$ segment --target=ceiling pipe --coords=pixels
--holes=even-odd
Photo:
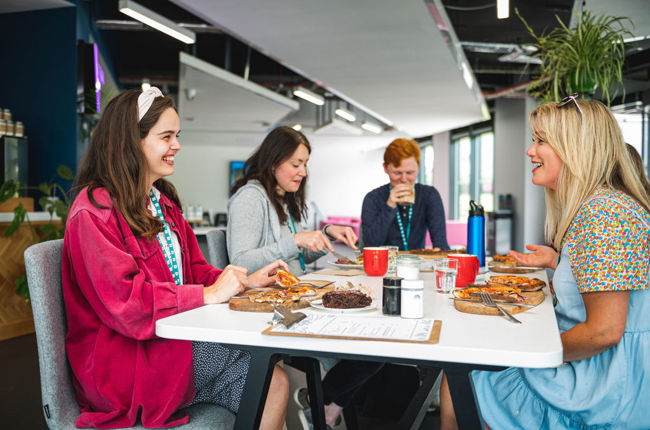
[[[98,29],[103,30],[137,31],[147,31],[151,28],[140,22],[128,20],[122,20],[102,19],[95,22]],[[197,33],[205,33],[224,34],[223,30],[207,24],[193,23],[178,23],[179,26]]]
[[[541,83],[549,80],[549,78],[545,77],[519,84],[508,87],[489,93],[483,92],[483,97],[487,100],[503,97],[516,92],[527,89],[529,87],[537,83]]]

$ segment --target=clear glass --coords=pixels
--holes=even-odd
[[[451,293],[455,288],[458,269],[458,260],[447,258],[436,259],[434,273],[436,281],[436,290],[438,293],[447,294]]]
[[[398,246],[385,246],[388,250],[388,268],[386,274],[392,276],[396,274],[396,267],[397,259],[399,248]]]

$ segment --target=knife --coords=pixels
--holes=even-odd
[[[346,261],[350,264],[356,264],[356,262],[355,262],[348,257],[342,255],[335,251],[330,251],[330,253],[336,257],[338,259],[343,260],[341,261]]]
[[[524,307],[529,308],[533,308],[537,306],[533,305],[532,305],[520,303],[513,303],[509,302],[495,301],[495,303],[497,303],[501,305],[510,305]],[[484,304],[480,301],[476,301],[467,299],[454,298],[450,298],[450,300],[455,300],[465,302],[469,302],[473,303]]]

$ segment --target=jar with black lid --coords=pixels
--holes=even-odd
[[[392,276],[383,277],[382,311],[384,315],[400,315],[401,311],[401,283],[404,278]]]

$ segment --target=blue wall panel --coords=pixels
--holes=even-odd
[[[76,108],[77,64],[76,7],[67,7],[40,11],[0,14],[0,40],[4,40],[0,62],[0,107],[11,109],[14,120],[23,121],[30,146],[30,186],[52,179],[59,164],[64,164],[76,171],[77,114]]]

